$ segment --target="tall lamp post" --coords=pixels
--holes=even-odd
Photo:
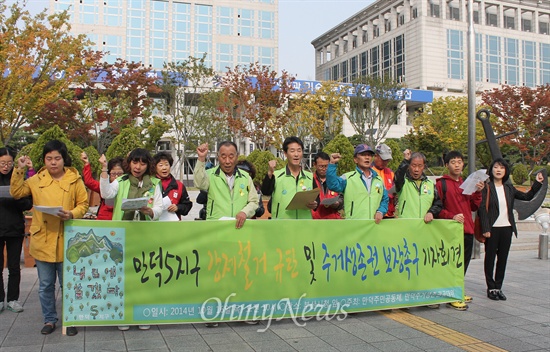
[[[467,61],[467,80],[468,102],[468,172],[470,174],[476,171],[476,122],[476,113],[475,109],[476,105],[475,86],[475,38],[473,12],[473,0],[468,0],[468,27],[467,38],[468,42]],[[480,258],[480,243],[474,240],[473,258]]]

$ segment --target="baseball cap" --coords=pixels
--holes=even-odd
[[[354,152],[354,157],[358,154],[365,152],[369,152],[373,154],[375,153],[368,145],[364,144],[359,144],[361,145],[356,146]]]
[[[392,158],[392,151],[390,147],[385,144],[380,144],[380,145],[376,147],[376,152],[380,157],[381,159],[386,160],[391,160]]]

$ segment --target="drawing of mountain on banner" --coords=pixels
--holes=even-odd
[[[117,264],[123,262],[123,248],[121,244],[110,240],[105,236],[101,237],[94,235],[93,229],[86,233],[77,233],[73,238],[69,239],[66,254],[68,260],[72,263],[76,263],[81,258],[87,257],[100,252],[101,251],[106,251],[111,259]],[[105,260],[108,258],[104,255]]]

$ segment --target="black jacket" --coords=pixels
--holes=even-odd
[[[11,198],[0,198],[0,237],[15,237],[24,235],[25,221],[23,211],[28,210],[32,208],[32,197],[26,197],[16,200],[10,197]],[[9,186],[13,169],[6,175],[0,173],[0,186]]]
[[[488,211],[486,210],[487,188],[486,186],[482,191],[482,198],[478,212],[480,219],[482,231],[483,233],[490,232],[494,223],[500,214],[497,194],[495,186],[493,182],[489,182],[488,185],[490,188]],[[537,192],[543,185],[535,180],[529,192],[522,192],[518,190],[509,182],[503,183],[508,212],[508,219],[512,227],[513,233],[517,236],[517,230],[513,211],[515,199],[525,200],[527,201],[532,200]]]

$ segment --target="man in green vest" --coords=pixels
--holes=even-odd
[[[312,219],[311,209],[316,209],[318,205],[316,201],[312,201],[304,205],[303,209],[291,210],[286,209],[289,204],[297,192],[307,191],[312,190],[313,182],[313,176],[311,172],[303,170],[301,165],[303,156],[303,151],[304,147],[303,143],[298,137],[292,136],[285,139],[283,143],[283,149],[287,163],[287,167],[275,171],[276,160],[270,160],[268,166],[268,171],[263,181],[261,190],[263,194],[271,196],[271,206],[270,211],[273,219]]]
[[[205,167],[208,150],[208,143],[202,144],[197,148],[198,159],[194,171],[194,183],[197,188],[208,192],[208,198],[206,210],[206,220],[217,220],[223,217],[231,217],[236,218],[236,228],[241,228],[247,218],[251,218],[258,207],[258,195],[251,177],[247,172],[236,167],[238,160],[238,152],[236,144],[230,141],[224,141],[219,144],[218,149],[218,159],[219,165],[207,171]]]
[[[395,184],[398,197],[397,214],[397,218],[413,218],[424,219],[424,223],[428,223],[438,216],[442,208],[442,203],[438,195],[435,187],[435,183],[428,179],[423,172],[426,164],[426,157],[420,152],[411,153],[409,149],[404,151],[404,159],[399,166],[395,174]]]
[[[356,169],[339,177],[337,175],[337,163],[341,158],[340,153],[332,153],[326,175],[328,188],[333,191],[344,194],[344,207],[346,219],[374,219],[376,224],[379,224],[388,209],[388,205],[389,199],[382,178],[372,168],[374,156],[374,152],[371,147],[365,144],[359,144],[354,151],[354,161],[356,165]]]

